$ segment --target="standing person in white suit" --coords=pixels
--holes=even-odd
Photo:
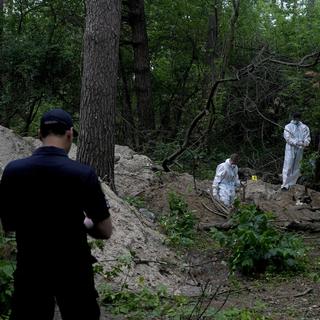
[[[309,146],[311,140],[310,135],[310,131],[307,125],[303,124],[301,121],[301,115],[299,112],[295,112],[290,123],[285,126],[284,132],[283,136],[286,141],[285,151],[285,155],[282,174],[282,183],[281,190],[285,191],[289,189],[290,186],[295,185],[300,175],[300,163],[302,159],[303,155],[303,151],[305,147]]]
[[[218,165],[216,171],[215,177],[213,181],[212,188],[212,193],[214,197],[221,201],[227,206],[231,206],[235,200],[236,194],[236,188],[240,187],[240,182],[238,174],[238,169],[237,165],[239,161],[239,154],[232,154],[226,161]]]

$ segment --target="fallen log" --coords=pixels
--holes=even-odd
[[[310,232],[313,233],[320,232],[320,223],[312,223],[306,222],[308,223],[297,221],[292,221],[285,225],[285,229],[289,230],[300,231]]]

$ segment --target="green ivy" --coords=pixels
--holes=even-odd
[[[301,239],[294,235],[280,232],[270,223],[274,215],[262,211],[254,205],[241,205],[238,209],[233,218],[234,228],[226,233],[212,229],[212,233],[213,237],[230,250],[231,254],[229,262],[232,270],[237,270],[246,275],[250,275],[267,271],[273,272],[292,271],[304,270],[306,265],[306,250]]]

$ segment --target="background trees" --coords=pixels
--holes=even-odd
[[[299,63],[303,57],[319,51],[320,31],[318,27],[320,4],[309,0],[268,1],[258,0],[239,1],[201,0],[184,1],[156,0],[123,1],[118,76],[118,89],[114,125],[104,113],[104,108],[96,106],[89,116],[99,116],[99,129],[93,136],[105,136],[106,129],[114,133],[114,142],[128,145],[160,161],[169,156],[183,144],[185,134],[192,121],[208,103],[209,109],[193,129],[186,150],[175,160],[176,168],[187,170],[197,167],[197,173],[203,177],[211,177],[216,164],[232,152],[237,151],[243,154],[242,165],[280,173],[283,154],[282,126],[288,121],[292,110],[303,110],[305,121],[310,125],[315,142],[318,135],[320,116],[319,96],[320,78],[317,56],[313,55]],[[73,113],[78,120],[80,99],[81,53],[84,24],[84,9],[80,0],[66,1],[12,0],[5,2],[1,38],[1,78],[0,123],[16,129],[25,134],[34,134],[39,112],[56,105],[61,105]],[[94,152],[86,148],[84,135],[88,134],[89,118],[81,116],[81,127],[83,131],[79,142],[83,160],[89,152],[97,158],[110,152],[112,143],[109,139]],[[208,101],[212,85],[219,79],[236,78],[239,70],[246,70],[239,80],[220,83],[212,98]],[[106,47],[102,57],[109,63],[113,59],[118,59],[116,50]],[[99,89],[98,95],[108,104],[112,101],[106,89]],[[91,80],[83,83],[83,90],[90,87],[98,78],[91,68]],[[105,33],[105,42],[111,35],[106,24],[100,24],[97,31]],[[99,77],[108,79],[114,69],[104,72],[102,68]],[[88,71],[84,60],[84,79]],[[100,60],[90,53],[94,63]],[[101,159],[99,167],[106,161]],[[86,106],[91,105],[87,99]]]

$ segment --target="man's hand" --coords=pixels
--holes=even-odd
[[[92,229],[94,225],[93,221],[91,219],[87,217],[85,217],[84,222],[85,227],[88,229]]]

